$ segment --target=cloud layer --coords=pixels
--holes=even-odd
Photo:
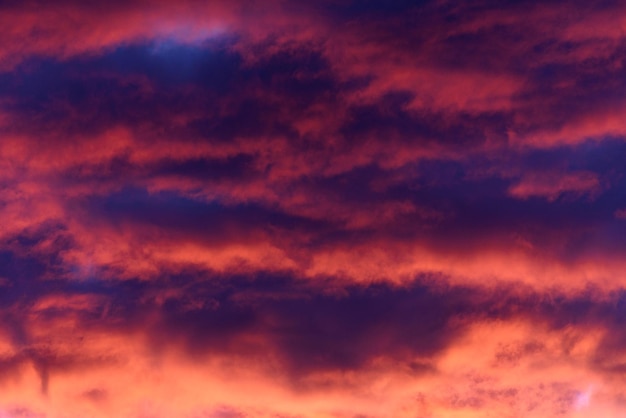
[[[292,1],[112,1],[103,6],[65,0],[56,3],[0,1],[0,286],[0,417],[333,417],[615,417],[624,412],[626,337],[623,328],[626,275],[626,181],[622,164],[626,155],[623,6],[615,2],[479,2],[325,0],[309,4]]]

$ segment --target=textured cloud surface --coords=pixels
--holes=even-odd
[[[0,417],[254,418],[617,417],[626,413],[626,123],[623,115],[626,108],[626,11],[620,2],[434,1],[331,0],[207,1],[132,0],[103,2],[0,0]]]

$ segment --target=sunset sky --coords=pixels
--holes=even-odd
[[[626,3],[618,1],[423,0],[113,0],[98,2],[75,0],[0,0],[0,418],[614,418],[626,416]]]

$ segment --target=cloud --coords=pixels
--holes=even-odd
[[[391,285],[339,286],[331,279],[324,283],[268,277],[207,277],[200,281],[190,277],[164,278],[159,282],[112,282],[108,284],[59,282],[29,304],[32,295],[22,294],[20,309],[26,344],[9,343],[6,349],[14,350],[15,375],[21,378],[2,382],[6,390],[2,403],[24,399],[34,406],[43,405],[54,415],[56,407],[77,412],[128,409],[169,411],[191,416],[202,410],[219,410],[224,403],[237,404],[239,413],[263,416],[260,410],[293,415],[344,410],[344,415],[364,413],[372,406],[377,417],[386,410],[413,411],[482,413],[486,410],[525,410],[532,416],[570,414],[580,408],[579,395],[593,385],[594,394],[586,408],[607,408],[620,402],[617,389],[605,385],[620,365],[604,359],[618,359],[623,350],[620,326],[622,293],[606,297],[603,292],[592,290],[575,295],[537,293],[530,288],[508,287],[497,289],[437,286],[429,278],[406,288]],[[255,389],[244,396],[231,390],[243,384]],[[166,403],[153,396],[163,390],[171,390]],[[123,375],[134,384],[124,389],[117,383]],[[213,395],[196,397],[209,386],[217,390]],[[424,396],[422,403],[409,402],[417,391]],[[46,391],[45,401],[38,400],[42,386]]]
[[[542,197],[547,199],[553,201],[564,195],[570,194],[577,195],[592,195],[598,192],[600,185],[597,176],[593,173],[578,172],[580,173],[566,173],[563,175],[548,173],[542,173],[524,178],[518,183],[513,186],[509,191],[512,196],[523,199],[531,197]]]
[[[612,2],[530,2],[362,1],[278,2],[114,1],[102,6],[67,0],[56,3],[0,1],[0,408],[0,416],[354,417],[477,416],[617,416],[623,409],[624,332],[623,323],[625,178],[622,7]]]

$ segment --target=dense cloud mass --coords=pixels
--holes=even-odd
[[[626,49],[624,4],[612,1],[509,1],[255,0],[14,1],[0,2],[0,418],[121,417],[241,418],[618,417],[626,413],[626,128]]]

